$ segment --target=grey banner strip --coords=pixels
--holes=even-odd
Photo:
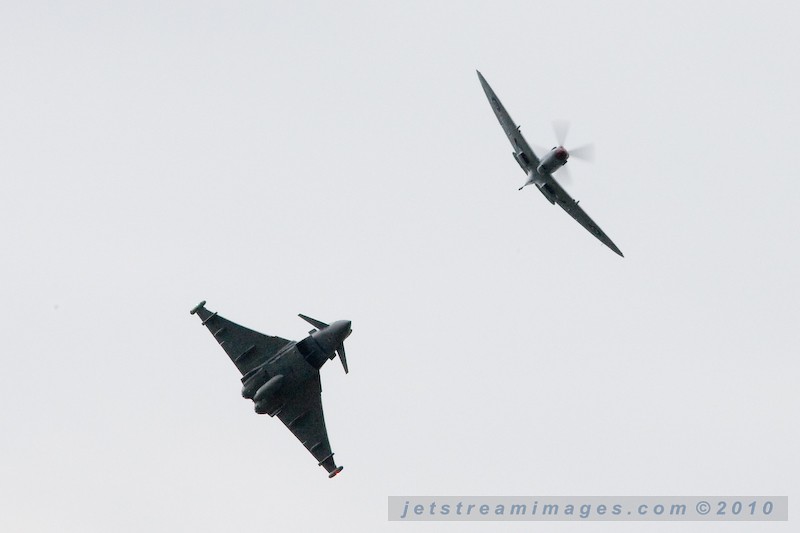
[[[388,496],[388,520],[393,521],[788,521],[788,496]]]

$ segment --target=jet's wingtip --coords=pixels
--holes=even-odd
[[[343,470],[343,466],[338,466],[336,469],[329,473],[329,478],[333,478]]]
[[[200,303],[190,310],[190,314],[194,315],[199,310],[205,306],[206,302],[205,300],[204,300],[200,302]]]

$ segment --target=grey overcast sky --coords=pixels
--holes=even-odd
[[[798,517],[798,320],[800,316],[797,135],[800,130],[800,9],[795,2],[203,2],[4,2],[0,3],[0,205],[2,364],[0,388],[0,529],[7,531],[528,531],[534,526],[515,524],[388,524],[387,495],[789,495],[790,516]],[[189,309],[203,299],[227,318],[266,333],[299,340],[309,329],[297,312],[325,320],[352,319],[347,377],[336,360],[322,369],[326,422],[342,474],[332,481],[279,421],[256,415],[241,395],[238,372]],[[552,119],[571,119],[570,145],[596,142],[596,163],[570,162],[573,181],[565,186],[627,256],[618,257],[532,188],[517,192],[524,179],[476,77],[479,68],[532,144],[553,146]],[[649,531],[757,531],[758,524],[650,524]],[[552,523],[547,531],[618,531],[621,525]],[[789,532],[789,522],[769,528]]]

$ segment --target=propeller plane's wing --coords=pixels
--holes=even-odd
[[[570,216],[591,233],[599,240],[613,251],[622,257],[625,257],[619,249],[602,230],[564,189],[558,184],[556,180],[551,177],[543,186],[542,189],[546,189],[549,194],[562,209],[567,212]]]
[[[520,130],[520,126],[516,125],[496,95],[480,72],[477,71],[482,87],[503,130],[520,158],[527,159],[526,163],[535,168],[539,166],[539,159],[535,154],[526,141]]]

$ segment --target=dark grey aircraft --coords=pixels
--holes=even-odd
[[[565,128],[559,140],[559,145],[544,155],[541,160],[537,157],[522,135],[519,127],[515,124],[502,104],[479,71],[477,71],[481,84],[494,112],[514,149],[512,155],[525,172],[527,176],[527,180],[519,190],[530,184],[535,184],[537,188],[547,199],[552,205],[556,203],[599,240],[619,255],[624,255],[610,239],[579,206],[577,201],[573,200],[553,177],[553,173],[566,164],[570,154],[563,146],[563,138],[566,133]],[[572,152],[577,156],[578,148]]]
[[[346,374],[348,370],[343,342],[352,333],[350,321],[340,320],[329,325],[302,314],[298,315],[318,329],[311,330],[309,336],[298,342],[263,334],[236,324],[206,309],[204,300],[189,312],[197,314],[242,374],[242,397],[254,400],[256,413],[277,416],[303,444],[328,472],[331,479],[342,470],[342,466],[336,467],[325,427],[321,397],[320,367],[338,354]]]

